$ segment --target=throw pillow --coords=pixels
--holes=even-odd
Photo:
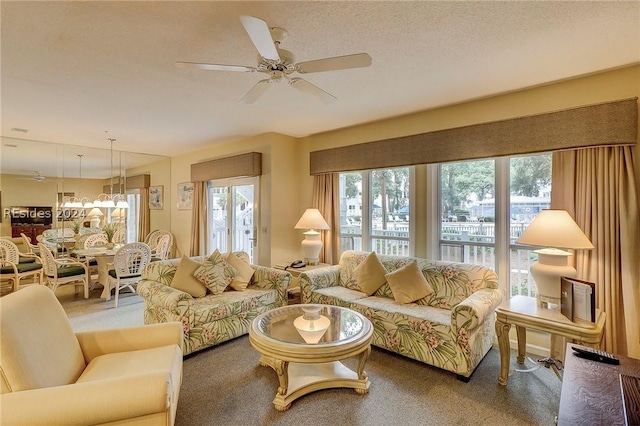
[[[225,260],[222,254],[216,249],[209,258],[207,258],[199,268],[195,271],[194,276],[208,288],[212,294],[221,294],[231,282],[237,273],[237,270],[227,262]]]
[[[194,273],[201,265],[200,263],[193,260],[184,254],[179,263],[174,276],[170,284],[170,286],[187,293],[196,298],[205,296],[207,289],[199,280],[194,277]]]
[[[386,279],[394,296],[395,301],[402,303],[410,303],[427,296],[435,292],[418,266],[417,261],[414,260],[408,264],[386,275]]]
[[[361,291],[371,296],[377,290],[386,282],[385,274],[387,274],[387,271],[375,252],[371,252],[353,271],[356,278],[356,281]]]
[[[228,264],[229,264],[236,269],[238,273],[233,279],[230,284],[230,287],[237,291],[241,291],[245,290],[248,286],[252,278],[254,273],[254,269],[246,262],[234,254],[230,252],[225,258]]]

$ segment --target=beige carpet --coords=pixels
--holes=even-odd
[[[351,425],[553,425],[559,404],[561,383],[550,369],[542,368],[530,373],[517,373],[510,377],[508,387],[497,385],[500,361],[499,352],[495,347],[489,352],[468,383],[460,382],[453,374],[374,347],[365,369],[371,381],[371,389],[367,395],[360,395],[349,389],[334,389],[318,391],[296,400],[287,412],[277,412],[271,404],[278,385],[275,371],[259,365],[257,352],[250,346],[249,339],[245,336],[186,357],[184,363],[184,376],[177,413],[176,424],[180,426],[205,425],[243,426],[248,425],[334,426]],[[84,330],[142,324],[143,301],[137,294],[123,294],[118,309],[113,308],[113,300],[106,302],[99,298],[100,290],[93,290],[87,302],[70,287],[56,292],[69,316],[74,330]]]

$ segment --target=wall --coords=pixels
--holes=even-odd
[[[171,159],[167,157],[158,161],[127,170],[127,176],[133,176],[145,174],[150,174],[150,185],[155,186],[162,185],[164,192],[164,205],[162,210],[150,210],[150,230],[160,229],[167,230],[171,229],[171,190],[172,186],[171,173]]]
[[[254,259],[255,263],[269,265],[299,257],[299,242],[303,238],[293,228],[303,211],[298,200],[297,166],[299,155],[298,140],[288,136],[272,133],[220,144],[172,158],[171,167],[171,229],[176,239],[177,255],[189,254],[191,226],[191,210],[177,210],[177,183],[190,182],[190,168],[192,164],[229,156],[251,152],[262,152],[262,175],[260,179],[260,203],[259,246],[258,259]]]

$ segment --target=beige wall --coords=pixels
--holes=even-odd
[[[218,145],[172,158],[171,189],[171,229],[176,239],[177,255],[189,254],[191,223],[191,210],[177,210],[177,183],[190,182],[190,168],[192,164],[249,152],[262,152],[262,175],[260,179],[260,223],[258,227],[259,248],[258,257],[254,262],[267,265],[300,256],[298,252],[299,244],[297,233],[293,228],[303,211],[299,205],[297,174],[297,160],[300,156],[297,139],[274,133],[270,133]]]
[[[176,184],[190,181],[190,165],[197,162],[254,151],[263,153],[263,171],[261,191],[261,228],[266,228],[267,233],[260,232],[261,241],[258,263],[266,265],[301,257],[300,242],[303,238],[302,232],[292,229],[304,210],[311,205],[312,178],[309,174],[309,152],[317,150],[403,136],[580,106],[607,101],[640,96],[640,66],[634,66],[497,96],[319,134],[299,139],[272,133],[212,146],[202,150],[172,158],[171,187],[171,228],[176,237],[179,253],[189,253],[190,211],[177,211],[176,206]],[[420,220],[416,227],[416,255],[424,255],[428,238],[426,226]],[[417,218],[426,217],[427,202],[417,202]],[[415,190],[418,195],[426,193],[424,178],[419,178]],[[418,168],[418,176],[425,176],[425,168]],[[640,188],[640,172],[637,180]]]
[[[163,186],[164,194],[164,208],[159,210],[150,210],[150,231],[156,229],[168,230],[171,229],[171,186],[172,182],[171,175],[171,159],[167,157],[157,161],[140,167],[128,169],[127,176],[135,176],[145,174],[150,174],[150,186]]]

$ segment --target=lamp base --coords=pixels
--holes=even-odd
[[[304,232],[305,238],[301,244],[304,255],[304,260],[307,265],[319,265],[319,256],[321,249],[322,251],[323,244],[320,238],[320,233],[316,231],[311,231]]]
[[[571,253],[563,250],[555,249],[543,249],[534,251],[538,254],[538,262],[534,263],[530,266],[531,275],[537,286],[537,294],[536,298],[538,307],[550,309],[556,309],[560,306],[561,298],[561,276],[574,277],[577,275],[576,269],[568,264],[568,257],[572,255]]]

